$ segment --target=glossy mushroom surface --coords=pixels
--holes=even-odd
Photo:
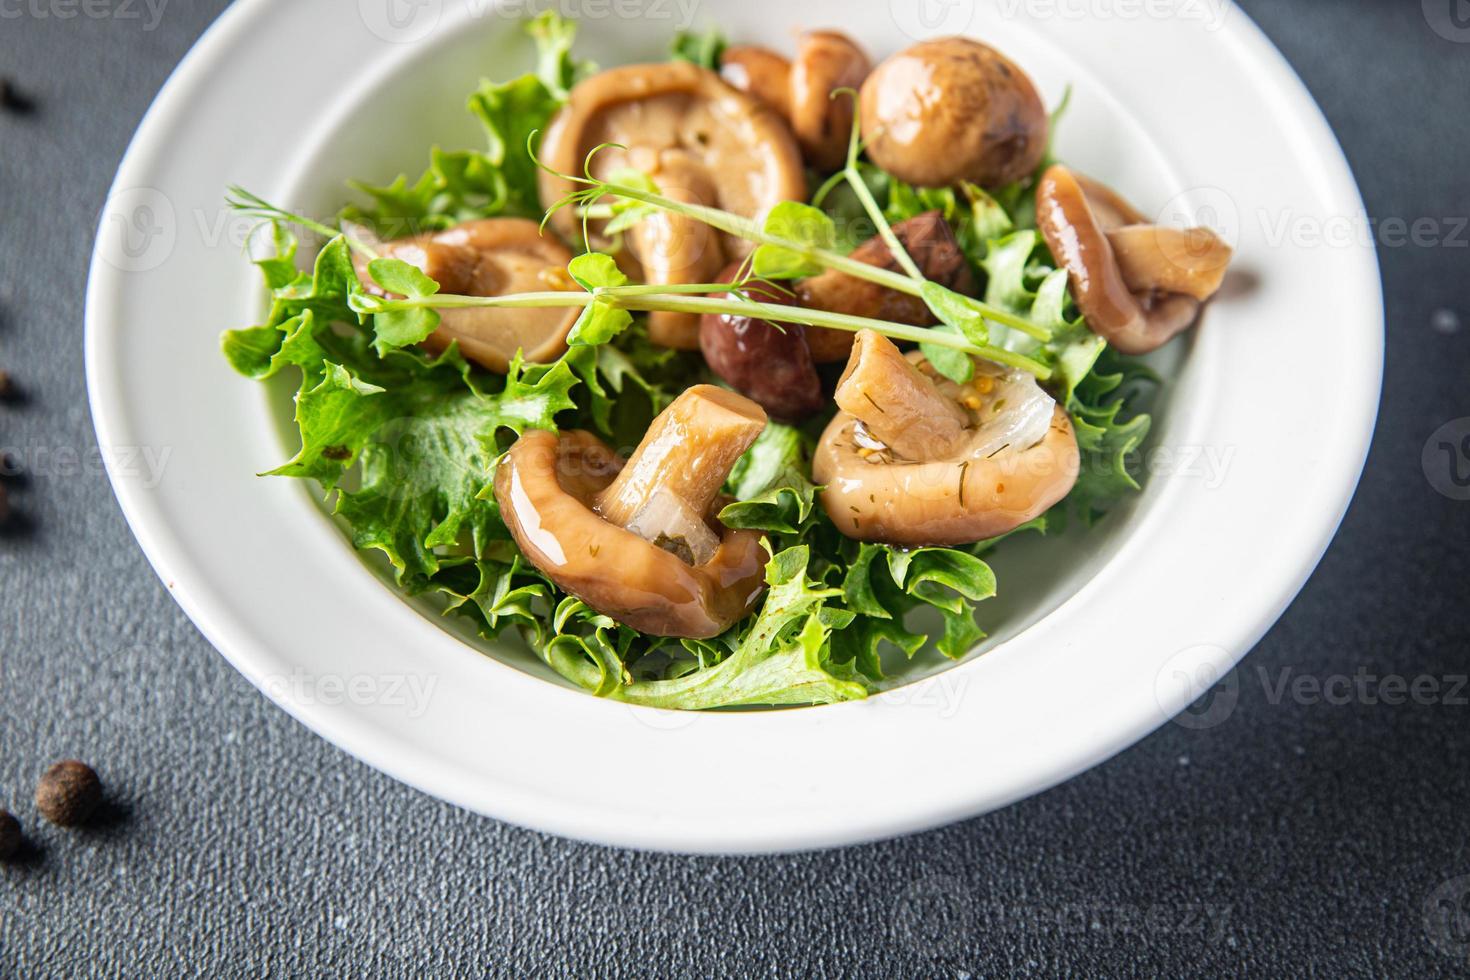
[[[1036,191],[1037,223],[1058,265],[1068,271],[1073,297],[1091,328],[1124,354],[1143,354],[1156,349],[1196,322],[1201,306],[1219,290],[1232,257],[1232,249],[1207,228],[1174,229],[1139,223],[1116,225],[1117,221],[1139,218],[1139,212],[1116,195],[1056,164],[1043,174]]]
[[[798,422],[820,411],[827,404],[807,341],[809,328],[792,323],[774,323],[763,319],[731,314],[704,314],[701,319],[701,350],[710,369],[727,383],[762,406],[772,416],[785,422]],[[753,301],[786,304],[794,303],[792,295],[781,287],[755,279],[741,288],[744,296]],[[739,263],[726,267],[719,281],[733,282],[742,270]],[[714,295],[728,298],[726,292]]]
[[[1049,118],[1037,90],[1025,72],[999,52],[976,41],[955,37],[918,43],[882,63],[871,73],[861,90],[861,126],[869,157],[879,166],[905,182],[925,187],[945,187],[967,180],[983,187],[999,187],[1029,176],[1042,164],[1048,140]]]
[[[795,291],[803,307],[921,326],[931,326],[939,323],[923,300],[832,269],[798,283]],[[974,276],[949,224],[939,211],[930,211],[905,220],[892,227],[896,237],[926,278],[962,294],[972,295],[976,287]],[[846,360],[854,344],[851,332],[809,327],[806,336],[814,359],[820,364]],[[876,235],[854,250],[849,258],[892,271],[903,271],[882,238]]]
[[[526,558],[565,591],[580,598],[592,608],[642,632],[661,636],[703,638],[716,637],[750,612],[763,589],[766,555],[759,532],[724,529],[714,516],[729,469],[764,427],[765,419],[758,406],[722,389],[699,386],[685,393],[657,419],[633,457],[626,462],[592,433],[531,431],[521,436],[496,468],[495,495],[510,532]]]
[[[1079,473],[1080,455],[1069,417],[1031,378],[977,360],[975,379],[963,386],[936,375],[919,354],[902,355],[887,339],[866,330],[858,335],[851,361],[836,394],[840,410],[821,437],[813,460],[813,479],[824,486],[819,501],[840,531],[852,539],[910,547],[963,545],[1004,534],[1047,511],[1069,493]]]
[[[535,221],[517,218],[493,218],[467,222],[446,230],[377,244],[379,254],[408,262],[436,281],[444,294],[494,296],[512,293],[579,289],[565,272],[572,253],[550,232],[543,232]],[[527,362],[544,363],[557,359],[566,349],[565,341],[580,312],[573,308],[493,309],[439,309],[440,325],[422,345],[436,353],[455,341],[468,359],[492,371],[505,374],[518,349],[524,351]],[[384,295],[368,274],[368,258],[354,254],[356,272],[368,291]]]
[[[789,120],[791,105],[791,62],[784,56],[767,48],[751,45],[729,46],[722,55],[719,71],[721,78],[733,87],[764,102]]]
[[[792,60],[761,46],[735,46],[725,50],[719,73],[729,84],[764,101],[787,119],[809,166],[824,172],[836,171],[844,165],[855,112],[853,98],[833,95],[841,89],[858,90],[873,67],[865,50],[849,37],[834,30],[805,31],[798,40],[796,55]]]
[[[569,99],[550,124],[541,147],[542,159],[552,171],[581,176],[591,150],[604,146],[592,159],[593,176],[604,179],[620,168],[632,168],[651,176],[665,195],[689,203],[709,205],[759,220],[778,202],[806,198],[806,182],[799,149],[784,119],[765,103],[733,88],[709,70],[678,61],[622,67],[602,72],[574,86]],[[646,282],[658,284],[710,282],[729,261],[747,256],[750,243],[716,232],[700,221],[662,211],[647,218],[627,232],[627,244]],[[658,344],[690,350],[698,348],[698,315],[660,311],[649,315],[650,337]],[[548,208],[575,189],[571,182],[543,170],[540,178],[541,202]],[[573,209],[561,209],[552,221],[568,238],[580,234],[581,220]],[[611,247],[598,237],[605,222],[590,223],[596,248]]]

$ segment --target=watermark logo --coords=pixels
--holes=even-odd
[[[1447,40],[1457,43],[1470,43],[1470,0],[1423,0],[1422,4],[1424,18],[1434,32]]]
[[[962,940],[969,927],[974,903],[968,889],[960,879],[950,875],[930,875],[916,881],[905,890],[898,903],[894,920],[894,937],[900,945],[926,958],[943,958],[959,953]]]
[[[443,0],[358,0],[359,14],[364,24],[373,35],[386,42],[397,44],[409,44],[418,42],[429,36],[439,24],[443,11]]]
[[[1429,895],[1424,904],[1423,917],[1425,933],[1431,944],[1440,952],[1455,959],[1470,963],[1470,875],[1463,875],[1443,882]]]
[[[1170,658],[1156,676],[1155,697],[1161,711],[1182,727],[1192,730],[1207,730],[1224,723],[1234,712],[1240,698],[1240,685],[1237,672],[1219,665],[1230,663],[1231,658],[1224,648],[1210,644],[1199,644],[1181,650]],[[1183,700],[1188,706],[1174,715],[1175,707]]]
[[[0,20],[11,20],[25,18],[36,20],[71,20],[80,17],[89,20],[137,21],[144,32],[153,32],[158,26],[170,0],[0,0]]]
[[[910,709],[932,712],[942,719],[949,719],[958,713],[968,688],[968,677],[955,670],[948,670],[923,680],[891,689],[876,696],[874,700],[882,704],[906,707]]]
[[[1233,197],[1221,188],[1210,186],[1201,186],[1185,190],[1171,197],[1159,212],[1155,224],[1159,227],[1187,233],[1199,229],[1207,229],[1232,248],[1237,247],[1240,240],[1242,223],[1239,209]]]
[[[141,187],[120,190],[111,195],[104,206],[99,226],[98,248],[100,257],[111,266],[125,272],[143,272],[157,268],[171,256],[177,240],[177,220],[172,202],[160,191],[154,188]]]
[[[1176,20],[1203,24],[1207,31],[1219,31],[1233,5],[1233,0],[999,0],[1001,16],[1011,20],[1023,16],[1031,20],[1104,21]]]
[[[308,706],[318,705],[331,706],[345,705],[402,708],[409,718],[419,718],[427,712],[439,679],[437,675],[407,674],[310,674],[298,668],[287,674],[273,674],[264,678],[261,687],[269,697],[276,701]]]
[[[890,14],[894,24],[906,36],[919,41],[952,35],[967,33],[976,13],[975,0],[889,0]]]
[[[1470,417],[1462,417],[1446,423],[1434,432],[1425,443],[1421,457],[1421,464],[1427,480],[1434,489],[1447,498],[1458,501],[1470,501]]]

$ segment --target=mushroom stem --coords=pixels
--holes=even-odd
[[[934,382],[915,367],[890,341],[872,330],[858,333],[851,358],[836,390],[835,399],[839,407],[862,422],[864,427],[895,454],[908,460],[921,461],[949,455],[962,441],[970,420],[960,406],[939,392]]]
[[[696,515],[706,515],[734,465],[765,428],[768,417],[758,404],[737,393],[710,385],[697,385],[685,391],[656,419],[621,473],[597,498],[596,509],[609,522],[624,527],[661,491],[670,493]]]

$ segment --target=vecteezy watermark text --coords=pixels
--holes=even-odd
[[[297,669],[287,674],[268,675],[261,685],[266,694],[275,700],[301,705],[341,705],[403,707],[410,718],[419,718],[427,711],[438,682],[438,675],[383,673],[313,674]]]
[[[156,30],[170,0],[0,0],[0,20],[24,19],[69,21],[79,17],[90,20],[138,21],[145,32]]]

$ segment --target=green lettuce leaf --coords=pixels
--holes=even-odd
[[[842,595],[840,590],[821,587],[807,576],[810,553],[807,547],[794,547],[775,555],[766,569],[770,590],[761,610],[728,657],[717,664],[674,679],[636,682],[613,691],[611,696],[630,703],[654,707],[696,709],[743,705],[771,705],[829,703],[866,698],[868,690],[863,683],[840,675],[828,658],[834,624],[846,625],[841,615],[823,615],[827,602]]]

